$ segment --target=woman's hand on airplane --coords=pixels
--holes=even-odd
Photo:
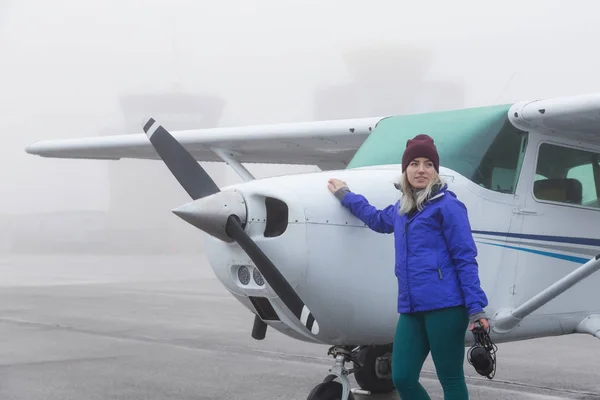
[[[328,189],[333,193],[334,193],[338,190],[344,187],[348,187],[346,183],[347,182],[345,182],[341,180],[332,178],[333,179],[329,179],[328,184]]]
[[[480,323],[483,328],[483,329],[487,331],[489,328],[489,322],[487,318],[481,318],[478,322]],[[475,323],[471,323],[469,329],[470,330],[472,331],[475,327]]]

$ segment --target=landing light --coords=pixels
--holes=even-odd
[[[259,272],[257,268],[253,269],[253,276],[254,280],[257,285],[262,286],[264,285],[264,280],[260,272]]]
[[[247,285],[250,281],[250,273],[247,266],[240,266],[238,270],[238,278],[243,285]]]

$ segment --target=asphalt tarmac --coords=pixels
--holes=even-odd
[[[142,257],[37,256],[33,257],[3,257],[0,264],[0,400],[185,399],[304,400],[313,386],[322,380],[333,361],[326,354],[327,347],[298,342],[269,329],[265,341],[254,341],[250,335],[253,317],[233,299],[219,283],[203,257]],[[600,399],[600,341],[591,337],[579,335],[498,345],[498,373],[492,382],[481,377],[466,363],[471,399]],[[422,382],[435,400],[444,398],[429,358],[422,373]],[[395,395],[366,397],[374,400],[397,399]]]

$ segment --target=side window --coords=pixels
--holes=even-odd
[[[527,137],[526,133],[517,129],[509,122],[505,123],[489,147],[477,169],[472,180],[481,186],[494,191],[511,194],[515,193],[517,183],[527,142]]]
[[[516,169],[511,169],[499,167],[494,166],[492,170],[491,181],[491,185],[490,189],[508,193],[514,192],[514,185],[515,175]]]
[[[594,179],[594,172],[592,162],[587,164],[581,165],[570,169],[567,174],[567,179],[573,179],[579,181],[582,185],[582,189],[581,200],[584,205],[588,204],[592,202],[596,202],[598,198],[596,191],[596,187]]]
[[[600,171],[599,154],[583,150],[569,148],[546,143],[543,143],[540,147],[536,169],[536,179],[534,183],[534,197],[539,200],[581,205],[589,207],[600,208],[599,195]]]

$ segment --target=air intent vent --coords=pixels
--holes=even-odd
[[[255,309],[262,320],[267,321],[271,320],[272,321],[279,321],[279,318],[268,299],[261,297],[249,296],[249,299],[252,303]]]
[[[264,235],[266,237],[276,237],[282,235],[287,228],[288,222],[288,216],[289,212],[287,204],[280,200],[270,197],[265,198],[266,214],[266,225]]]

